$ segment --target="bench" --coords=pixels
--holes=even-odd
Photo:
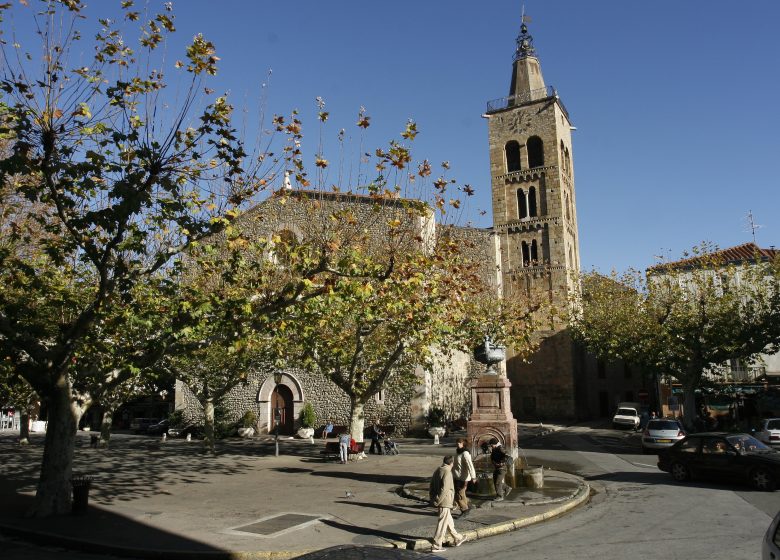
[[[325,449],[319,452],[327,459],[332,456],[335,459],[340,458],[340,447],[338,441],[328,441],[325,445]],[[355,455],[363,453],[364,449],[364,442],[355,442],[355,445],[348,450],[348,459]]]

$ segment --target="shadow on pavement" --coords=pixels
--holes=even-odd
[[[392,541],[401,541],[407,543],[417,540],[419,537],[415,535],[410,535],[386,531],[372,527],[364,527],[341,522],[331,519],[323,519],[321,523],[353,534],[367,536],[375,537]]]
[[[380,504],[368,502],[361,502],[350,500],[337,500],[336,503],[338,503],[376,509],[380,509],[389,511],[393,511],[406,514],[419,514],[421,510],[432,509],[427,504],[415,504],[407,506],[397,506],[384,504]]]
[[[0,511],[0,532],[32,542],[36,545],[53,545],[86,552],[129,556],[137,549],[139,557],[149,550],[161,551],[159,557],[173,559],[193,554],[200,555],[208,553],[209,558],[230,557],[229,553],[207,544],[164,531],[99,507],[91,506],[84,515],[69,515],[40,519],[25,518],[22,514],[32,508],[33,496],[15,493],[11,482],[4,480],[0,482],[0,502],[4,503]]]

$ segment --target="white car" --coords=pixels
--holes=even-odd
[[[780,559],[780,511],[774,518],[767,531],[765,534],[762,544],[762,560],[775,560]]]
[[[639,427],[640,421],[640,417],[638,411],[634,408],[620,407],[612,419],[613,427],[617,429],[624,428],[635,430]]]
[[[755,437],[764,443],[773,446],[780,446],[780,418],[770,418],[762,420],[759,430],[755,432]]]

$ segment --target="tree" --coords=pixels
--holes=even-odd
[[[652,372],[670,374],[681,383],[685,397],[685,423],[691,427],[696,414],[695,393],[706,369],[730,359],[750,360],[761,352],[776,350],[780,342],[780,258],[769,261],[758,258],[744,263],[729,263],[724,260],[722,254],[705,245],[694,249],[692,258],[651,268],[646,276],[636,271],[605,277],[594,272],[582,276],[582,294],[576,300],[571,321],[573,335],[591,351],[605,359],[621,359]]]
[[[83,5],[79,0],[51,0],[27,20],[37,29],[45,52],[42,62],[23,52],[21,45],[3,40],[0,86],[6,104],[0,108],[0,137],[10,139],[11,151],[0,159],[0,186],[43,212],[3,218],[2,237],[11,241],[0,253],[0,354],[31,385],[48,407],[48,430],[33,514],[39,516],[70,512],[70,479],[76,428],[86,400],[73,392],[79,372],[72,361],[108,306],[131,304],[134,287],[160,271],[177,266],[176,257],[193,244],[225,228],[266,181],[259,176],[258,159],[245,154],[230,123],[231,107],[224,96],[205,102],[204,80],[217,72],[214,46],[199,34],[187,48],[185,60],[174,64],[186,82],[179,104],[162,111],[165,100],[165,59],[157,49],[175,29],[169,5],[142,25],[136,49],[114,20],[101,19],[92,60],[71,65],[68,57],[82,37]],[[132,23],[140,18],[130,1],[122,2],[124,21]],[[1,4],[0,17],[11,6]]]
[[[364,410],[366,402],[389,382],[402,386],[415,381],[415,366],[431,367],[437,358],[456,350],[469,352],[486,336],[493,336],[497,343],[510,342],[521,355],[526,355],[532,345],[530,337],[534,325],[533,314],[539,307],[524,299],[519,306],[514,299],[502,301],[479,273],[482,262],[469,257],[466,239],[459,239],[452,229],[443,226],[435,234],[432,225],[433,211],[398,201],[374,210],[382,217],[378,222],[386,227],[366,236],[352,237],[349,252],[353,267],[364,270],[375,269],[377,273],[350,277],[342,276],[334,278],[325,294],[307,301],[269,329],[275,335],[270,345],[278,350],[280,363],[302,363],[314,369],[343,390],[350,400],[350,430],[356,441],[362,441],[365,421]],[[330,208],[328,216],[341,213],[337,204]]]

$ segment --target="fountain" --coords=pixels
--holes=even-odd
[[[497,365],[505,359],[505,347],[493,344],[487,336],[481,345],[474,350],[475,359],[486,366],[482,375],[471,382],[472,402],[472,413],[467,426],[467,436],[477,472],[477,486],[473,494],[479,497],[495,496],[495,487],[492,479],[493,467],[489,455],[485,453],[485,446],[493,438],[497,439],[502,445],[505,451],[513,460],[509,461],[505,483],[512,488],[522,487],[539,488],[543,487],[543,470],[541,466],[530,466],[521,455],[518,444],[517,423],[511,412],[510,397],[511,381],[497,369]]]

